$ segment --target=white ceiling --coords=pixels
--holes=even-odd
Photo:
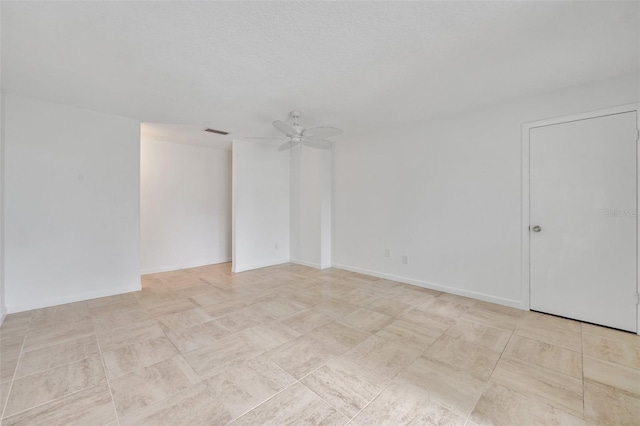
[[[303,125],[336,125],[352,135],[423,119],[429,115],[469,108],[509,98],[575,85],[640,71],[640,2],[189,2],[2,2],[2,89],[8,92],[130,117],[147,122],[180,124],[169,129],[198,131],[207,126],[231,132],[228,137],[204,135],[224,143],[237,136],[276,136],[270,121],[285,118],[291,109],[301,109]]]

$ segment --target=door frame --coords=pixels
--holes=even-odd
[[[522,127],[522,220],[521,224],[522,230],[522,305],[525,310],[530,310],[530,229],[530,130],[534,128],[576,121],[629,112],[636,112],[636,128],[640,130],[640,103],[633,103],[624,105],[559,117],[524,123]],[[640,292],[640,223],[638,215],[636,215],[637,234],[636,239],[637,249],[636,262],[636,292]],[[637,150],[636,176],[637,188],[636,209],[640,200],[640,175],[637,170],[640,166],[640,146]],[[636,305],[636,333],[640,336],[640,305]]]

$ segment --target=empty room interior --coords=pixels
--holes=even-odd
[[[0,424],[104,426],[157,425],[460,425],[640,425],[639,200],[640,2],[634,1],[268,1],[0,1],[0,325]]]

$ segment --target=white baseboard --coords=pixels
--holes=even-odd
[[[190,264],[178,265],[170,266],[155,268],[150,268],[141,270],[141,275],[151,274],[165,272],[198,267],[218,264],[230,262],[232,260],[230,256],[229,258],[203,263],[199,262]]]
[[[290,263],[292,263],[304,266],[311,267],[317,269],[323,269],[320,264],[315,263],[297,259],[292,259],[291,258]]]
[[[127,293],[141,290],[141,285],[139,281],[136,285],[125,286],[116,288],[112,288],[88,293],[78,293],[70,296],[59,298],[44,300],[33,301],[25,304],[7,305],[7,313],[14,313],[55,306],[70,303],[88,300]]]
[[[353,272],[390,280],[425,288],[457,295],[515,308],[518,309],[528,310],[521,301],[503,298],[486,294],[457,288],[399,276],[365,269],[351,266],[333,263],[332,267]]]
[[[290,259],[285,259],[287,260],[282,260],[265,262],[261,263],[253,264],[246,266],[245,266],[240,269],[236,269],[236,268],[235,264],[233,267],[232,272],[237,273],[243,272],[251,270],[264,268],[267,267],[280,265],[288,263],[290,263]]]

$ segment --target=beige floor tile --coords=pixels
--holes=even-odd
[[[29,331],[37,330],[42,328],[51,327],[55,325],[55,314],[56,306],[50,307],[42,308],[34,310],[29,325]]]
[[[255,297],[248,297],[244,296],[242,297],[232,298],[221,302],[210,305],[205,305],[201,306],[202,310],[214,318],[218,318],[225,315],[250,305],[255,301]]]
[[[415,307],[423,308],[427,306],[432,302],[434,298],[442,293],[435,291],[427,289],[414,289],[416,288],[409,289],[410,285],[406,285],[396,290],[396,295],[393,299],[401,302],[406,303]]]
[[[453,318],[447,318],[440,316],[436,316],[423,310],[414,308],[412,310],[405,312],[397,317],[397,319],[414,324],[421,327],[430,329],[434,331],[442,333],[455,324],[456,320]]]
[[[116,329],[127,327],[131,327],[136,324],[150,320],[149,314],[145,310],[137,306],[136,307],[120,310],[111,311],[99,316],[93,316],[93,325],[96,333],[103,334]]]
[[[291,291],[285,290],[284,295],[288,299],[304,306],[309,310],[322,301],[330,299],[331,297],[324,295],[320,292],[311,290],[306,290],[302,291],[296,284]]]
[[[384,339],[377,336],[371,336],[364,341],[347,352],[344,356],[355,363],[371,371],[390,379],[394,377],[404,368],[410,364],[421,354],[422,350],[417,345],[401,344],[397,342]]]
[[[314,424],[346,421],[364,407],[352,425],[407,424],[461,424],[473,412],[465,426],[492,424],[580,424],[583,413],[588,424],[634,424],[640,410],[640,336],[535,312],[521,310],[336,269],[317,270],[292,263],[234,275],[226,264],[144,276],[142,291],[9,315],[0,329],[0,406],[6,397],[10,424],[94,424],[118,426],[112,400],[104,404],[88,390],[109,391],[101,363],[106,364],[110,383],[115,383],[121,424],[205,425],[244,422]],[[95,373],[101,382],[92,382],[91,368],[73,367],[95,356]],[[17,376],[15,391],[8,395],[15,372]]]
[[[12,380],[14,376],[25,338],[21,336],[14,337],[5,337],[1,343],[0,341],[0,382],[3,382]]]
[[[303,334],[308,332],[323,325],[333,321],[332,317],[326,314],[313,310],[306,310],[292,316],[282,321],[282,323]]]
[[[117,300],[108,301],[98,304],[102,299],[89,300],[86,302],[92,317],[93,318],[99,317],[125,311],[134,311],[142,308],[134,295],[126,298],[122,298]],[[165,297],[169,297],[168,292]],[[110,296],[114,298],[118,296]],[[110,298],[104,298],[109,300]]]
[[[193,385],[199,381],[199,377],[180,355],[127,374],[110,381],[111,391],[118,416],[123,416]]]
[[[91,315],[89,305],[85,301],[61,305],[55,307],[55,323],[60,324],[71,323],[81,321],[91,321]]]
[[[543,398],[546,402],[559,409],[575,416],[582,418],[583,414],[583,395],[582,380],[552,370],[509,358],[502,358],[497,365],[491,378],[492,382],[518,392]]]
[[[24,352],[21,356],[18,368],[16,372],[16,378],[27,376],[66,364],[84,359],[100,353],[96,337],[90,336],[48,347],[34,350],[29,352]]]
[[[385,327],[376,333],[376,335],[389,340],[403,341],[407,340],[416,342],[422,346],[425,350],[430,345],[439,337],[442,335],[442,332],[427,328],[402,320],[395,320]]]
[[[0,357],[0,382],[11,381],[14,376],[18,362],[19,354],[17,354],[8,359],[5,355]]]
[[[577,378],[582,378],[582,358],[581,354],[561,347],[538,341],[514,335],[509,342],[502,356],[526,362],[550,369]]]
[[[522,318],[530,312],[525,310],[502,305],[497,304],[480,300],[476,300],[472,308],[473,309],[498,313],[514,318]]]
[[[39,406],[4,419],[2,424],[6,426],[72,426],[105,425],[115,420],[116,416],[108,387],[105,382]]]
[[[184,298],[177,298],[175,292],[166,287],[161,288],[155,288],[144,291],[137,295],[138,307],[141,307],[145,309],[150,309],[155,307],[173,303],[177,300],[184,300]]]
[[[303,385],[298,383],[286,389],[240,418],[233,423],[234,426],[247,425],[271,425],[275,426],[286,425],[321,425],[325,426],[344,425],[349,420]]]
[[[204,323],[214,319],[199,308],[196,308],[172,314],[161,316],[156,318],[161,328],[166,332],[173,332],[177,331]]]
[[[160,337],[164,336],[164,333],[155,320],[149,320],[132,324],[126,327],[99,333],[97,335],[101,351],[106,352],[111,351],[134,344],[141,341]]]
[[[352,418],[369,402],[381,392],[391,379],[366,370],[355,363],[343,357],[337,357],[301,380],[302,383],[329,403],[332,407],[336,408],[346,416]]]
[[[330,316],[334,319],[337,319],[346,316],[360,308],[359,307],[338,299],[330,299],[322,302],[314,306],[314,310],[321,312]]]
[[[576,333],[581,333],[582,329],[581,322],[556,316],[530,311],[524,314],[519,321],[519,325],[525,325],[531,327],[536,327],[546,329],[554,329]]]
[[[207,380],[207,385],[214,390],[214,394],[217,400],[221,402],[225,410],[229,413],[231,418],[237,418],[257,406],[282,390],[295,383],[295,379],[264,356],[259,356],[240,365],[231,368]]]
[[[584,381],[584,397],[585,411],[584,413],[586,421],[595,425],[637,425],[640,418],[640,396],[625,391],[620,389],[588,380]]]
[[[487,387],[487,383],[479,380],[465,372],[452,369],[447,366],[424,357],[420,357],[399,375],[396,381],[407,383],[421,388],[433,402],[465,418],[469,415],[481,395]]]
[[[361,425],[371,425],[390,426],[403,425],[464,426],[466,418],[456,414],[433,401],[428,392],[421,388],[406,382],[394,382],[388,387],[354,419],[354,423]]]
[[[475,307],[477,308],[471,308],[460,317],[462,319],[482,324],[493,327],[510,331],[514,330],[517,325],[519,317],[484,309],[482,309]]]
[[[584,379],[604,384],[621,389],[634,394],[640,396],[640,370],[627,367],[617,364],[589,357],[590,356],[583,356],[583,369]]]
[[[340,319],[340,322],[353,328],[370,333],[374,333],[380,330],[393,321],[393,317],[363,308],[362,308]]]
[[[366,308],[392,317],[395,317],[408,310],[411,308],[411,305],[398,301],[389,298],[381,297],[366,306]]]
[[[175,294],[179,296],[185,298],[189,298],[197,296],[201,294],[210,294],[211,290],[216,290],[209,284],[198,279],[192,283],[194,284],[184,288],[180,288],[175,291]]]
[[[452,294],[448,293],[441,293],[437,298],[443,301],[447,301],[459,305],[463,305],[469,308],[475,308],[480,303],[489,303],[487,302],[482,302],[478,300],[462,296]]]
[[[564,426],[585,424],[583,419],[563,411],[549,404],[541,398],[516,392],[505,387],[494,384],[483,394],[470,416],[471,421],[478,425],[516,425],[524,423],[535,425],[551,425]]]
[[[119,426],[168,426],[187,425],[192,426],[225,425],[233,419],[217,397],[213,388],[202,382],[197,384],[137,410],[119,419]]]
[[[312,287],[314,290],[319,292],[325,296],[333,298],[341,298],[354,288],[343,283],[329,282],[317,282],[312,285]]]
[[[612,362],[636,369],[640,369],[640,339],[637,345],[634,345],[616,340],[612,340],[597,336],[588,334],[583,334],[583,351],[584,355]]]
[[[424,310],[436,315],[444,316],[445,317],[458,318],[465,313],[469,309],[469,305],[455,303],[450,300],[443,299],[440,295],[432,300],[424,309]]]
[[[5,417],[22,411],[95,385],[105,381],[104,369],[99,354],[92,357],[18,379],[14,380],[6,406]]]
[[[0,336],[10,336],[14,337],[18,335],[22,335],[26,334],[31,322],[33,311],[27,311],[29,312],[24,312],[12,314],[8,314],[5,318],[0,328]]]
[[[350,304],[360,306],[358,307],[363,307],[371,303],[379,298],[380,296],[372,292],[366,291],[359,289],[353,289],[340,297],[340,300]]]
[[[115,350],[102,353],[107,375],[109,379],[113,379],[122,375],[173,357],[179,352],[167,337],[163,336],[146,340],[127,346],[121,347]]]
[[[445,334],[439,338],[424,352],[423,356],[443,364],[455,370],[464,371],[476,378],[482,381],[487,381],[500,357],[500,352],[456,338]]]
[[[574,333],[576,332],[562,330],[558,328],[546,328],[537,324],[535,326],[528,323],[518,324],[518,325],[514,332],[514,334],[531,339],[536,340],[553,345],[562,347],[576,352],[581,353],[582,349],[582,342],[581,333]]]
[[[479,323],[468,321],[460,318],[456,323],[446,331],[446,334],[487,348],[495,351],[502,352],[511,336],[511,332],[498,328],[492,327]]]
[[[296,378],[299,379],[321,366],[337,355],[337,352],[318,341],[308,336],[301,336],[267,353],[267,357],[281,368]]]
[[[189,300],[185,298],[186,299],[180,299],[174,300],[168,303],[161,304],[156,306],[145,308],[148,313],[150,318],[156,318],[158,317],[181,312],[193,309],[197,307],[194,303]]]
[[[1,383],[0,384],[0,410],[3,410],[9,394],[10,389],[12,382],[11,380]]]
[[[275,319],[255,309],[252,306],[235,311],[217,319],[220,324],[233,333],[239,332],[248,328],[274,321]]]
[[[232,297],[220,290],[212,287],[205,291],[195,295],[189,296],[189,300],[190,300],[198,306],[208,306],[213,305],[224,302],[231,299]]]
[[[91,322],[81,322],[45,328],[27,333],[23,350],[28,351],[56,345],[94,335],[94,330]]]
[[[640,336],[634,333],[621,331],[595,325],[582,323],[582,333],[597,336],[611,340],[619,342],[636,346],[640,344]]]
[[[286,298],[279,298],[277,299],[270,300],[263,302],[257,303],[253,308],[273,318],[280,320],[307,309],[305,305],[300,304]]]
[[[212,320],[201,324],[173,332],[167,332],[166,335],[172,342],[180,352],[189,352],[213,344],[211,343],[229,335],[231,333],[216,321]]]
[[[318,341],[337,353],[341,353],[346,351],[361,342],[369,336],[369,334],[347,326],[337,322],[332,322],[317,328],[306,335]]]
[[[250,345],[261,351],[265,352],[271,350],[300,336],[300,333],[294,330],[278,321],[272,321],[268,323],[249,328],[237,334]]]
[[[184,357],[197,373],[204,379],[219,373],[230,367],[243,362],[260,354],[262,351],[250,345],[238,335],[230,335],[201,348],[184,354]]]

